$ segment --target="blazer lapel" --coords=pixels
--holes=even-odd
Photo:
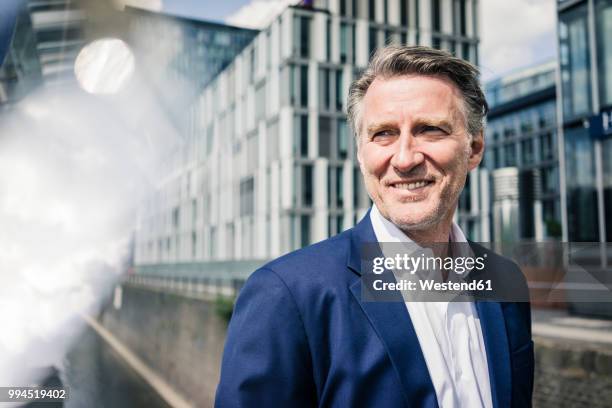
[[[407,309],[400,294],[396,301],[388,302],[377,301],[369,302],[362,299],[362,289],[360,248],[362,244],[377,242],[376,238],[371,225],[368,212],[364,219],[353,229],[351,247],[347,264],[360,278],[350,285],[351,291],[383,343],[403,387],[408,406],[431,407],[437,407],[437,398],[421,348]],[[388,271],[379,276],[385,281],[393,281],[393,275]]]
[[[479,318],[485,344],[493,404],[494,407],[499,408],[510,406],[511,402],[511,370],[509,345],[504,316],[500,302],[481,300],[476,300],[475,305]],[[476,243],[469,242],[474,252],[475,256],[482,256],[486,253],[483,247]],[[491,265],[486,269],[481,271],[472,278],[481,278],[487,276],[488,269],[495,273],[497,269],[495,265]]]
[[[504,318],[500,303],[496,302],[477,301],[476,305],[483,334],[485,344],[493,404],[495,408],[509,407],[511,402],[511,372],[508,340],[506,331]]]

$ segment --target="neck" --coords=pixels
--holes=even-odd
[[[413,241],[419,244],[444,243],[449,243],[452,223],[452,217],[446,217],[446,219],[432,226],[422,229],[401,229],[404,234]]]

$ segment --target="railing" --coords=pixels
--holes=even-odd
[[[177,293],[199,298],[210,299],[221,296],[230,297],[236,296],[249,275],[266,262],[266,260],[248,260],[246,261],[228,261],[198,262],[167,264],[141,265],[134,267],[134,272],[127,276],[126,283],[158,290]]]

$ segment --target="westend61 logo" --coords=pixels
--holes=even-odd
[[[386,270],[400,271],[413,274],[420,270],[437,270],[452,271],[460,275],[466,272],[474,269],[479,271],[485,268],[485,262],[486,255],[479,257],[445,257],[427,256],[423,254],[416,256],[405,254],[397,254],[393,257],[377,257],[373,259],[373,267],[372,272],[375,274],[381,274]]]

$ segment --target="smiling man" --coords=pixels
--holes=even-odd
[[[376,52],[364,74],[350,86],[348,116],[356,137],[359,163],[373,207],[357,226],[332,238],[277,259],[252,274],[241,292],[229,327],[216,403],[220,407],[296,406],[371,407],[523,407],[531,405],[534,366],[529,304],[512,302],[419,302],[407,301],[385,302],[365,301],[362,296],[362,252],[364,245],[373,242],[436,243],[467,242],[462,230],[452,221],[468,172],[479,165],[484,151],[483,121],[488,108],[478,81],[478,71],[474,66],[443,51],[422,47],[389,46]],[[487,256],[488,267],[518,280],[523,278],[515,264],[471,242],[472,251]]]

